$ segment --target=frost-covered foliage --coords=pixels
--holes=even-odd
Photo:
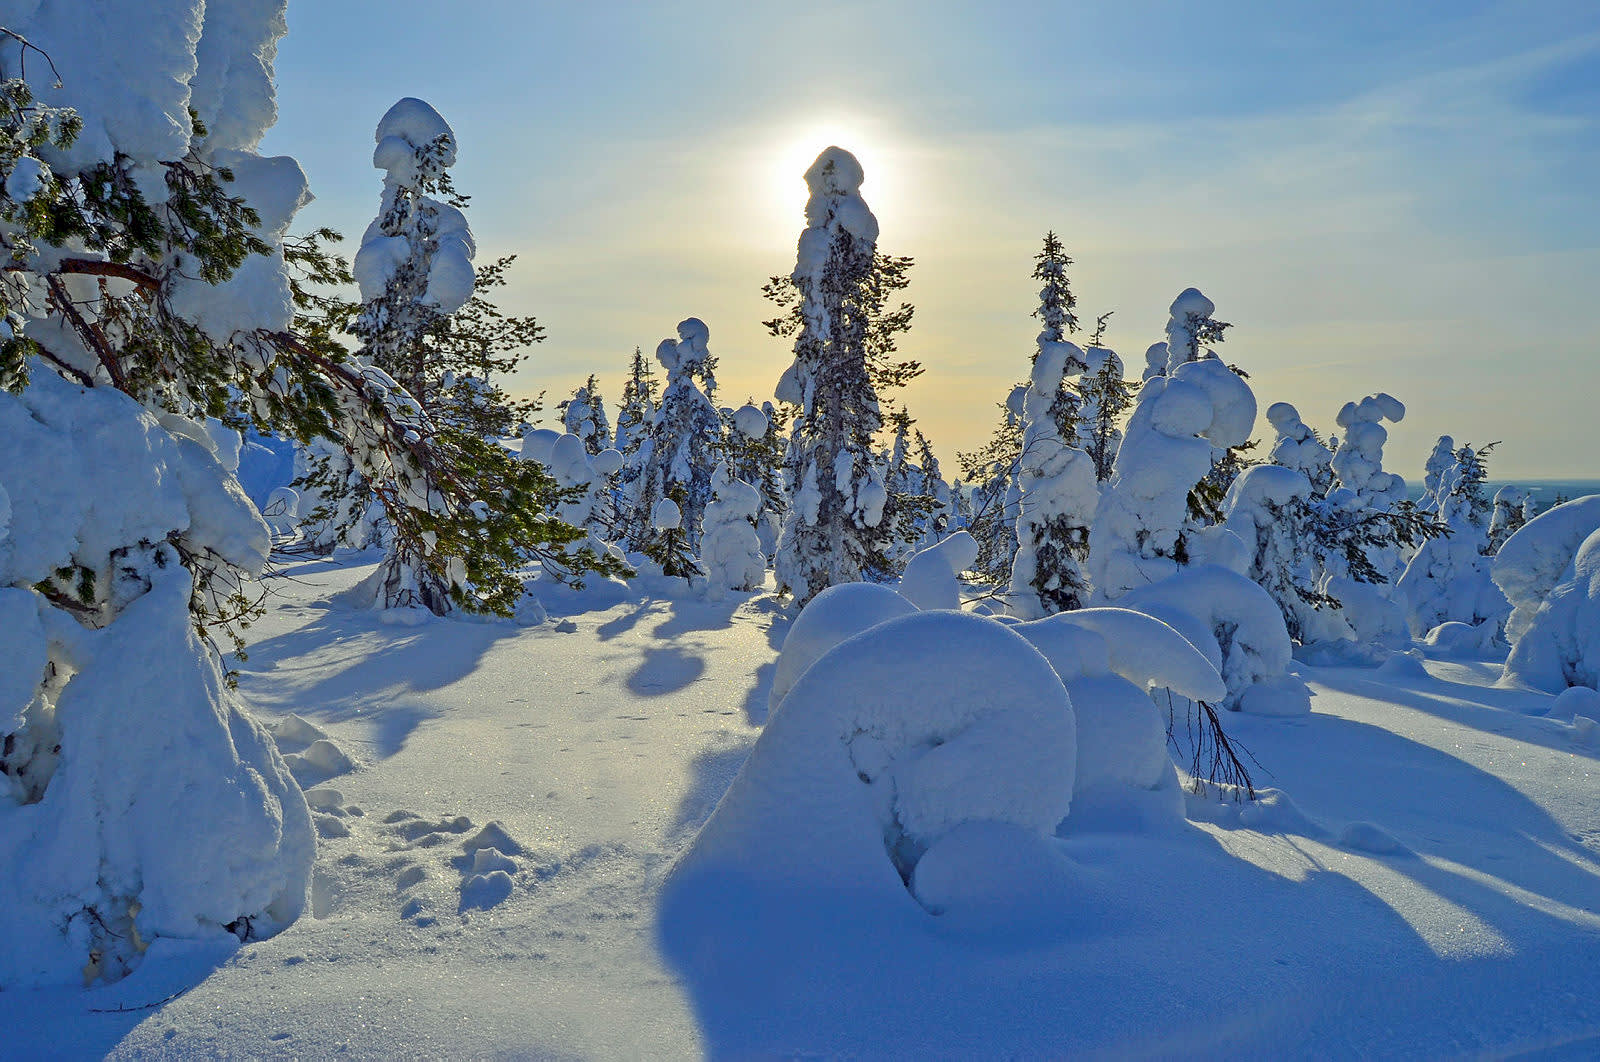
[[[1179,364],[1170,375],[1153,376],[1142,385],[1117,456],[1114,476],[1102,494],[1090,537],[1089,573],[1098,600],[1115,601],[1134,588],[1154,583],[1176,572],[1182,565],[1224,554],[1221,529],[1196,527],[1191,518],[1190,495],[1223,452],[1246,441],[1255,421],[1255,399],[1247,384],[1220,360],[1209,358]],[[1228,536],[1234,550],[1239,546]]]
[[[1133,403],[1132,388],[1124,378],[1124,367],[1121,359],[1113,350],[1092,344],[1085,351],[1086,368],[1078,384],[1082,404],[1080,414],[1084,448],[1094,462],[1098,483],[1108,482],[1114,473],[1115,459],[1123,437],[1121,428],[1122,416]]]
[[[1067,387],[1065,375],[1081,373],[1086,364],[1081,349],[1067,341],[1048,338],[1049,330],[1041,333],[1024,404],[1024,439],[1019,464],[1018,549],[1013,563],[1007,600],[1009,609],[1022,619],[1034,619],[1084,606],[1090,590],[1082,567],[1088,556],[1089,531],[1099,499],[1094,463],[1087,453],[1071,445],[1059,433],[1056,405]]]
[[[1305,424],[1294,406],[1285,402],[1278,402],[1267,408],[1266,417],[1276,434],[1268,459],[1271,463],[1301,472],[1307,479],[1313,496],[1318,498],[1326,496],[1333,484],[1332,451],[1321,439],[1314,429]]]
[[[1220,704],[1228,709],[1266,715],[1295,715],[1310,712],[1309,694],[1303,682],[1287,672],[1292,661],[1292,645],[1283,616],[1273,598],[1260,586],[1238,573],[1214,564],[1192,565],[1156,583],[1126,593],[1117,604],[1155,616],[1177,629],[1217,667],[1228,689]]]
[[[766,561],[755,526],[761,507],[761,494],[755,487],[731,476],[724,461],[718,465],[711,482],[713,496],[705,511],[700,560],[706,575],[708,591],[714,598],[726,589],[751,590],[761,587],[765,575]]]
[[[613,442],[609,421],[595,375],[591,374],[584,385],[580,385],[571,397],[557,406],[566,432],[579,438],[589,454],[594,455],[612,447]]]
[[[360,389],[280,339],[295,315],[280,239],[306,188],[293,160],[260,158],[253,150],[273,115],[269,57],[284,29],[282,5],[168,1],[93,12],[60,2],[11,6],[0,67],[0,235],[8,265],[0,293],[6,323],[0,361],[0,450],[10,456],[0,472],[0,846],[8,854],[0,871],[1,987],[122,976],[156,938],[268,933],[299,915],[314,853],[308,809],[270,740],[240,709],[196,627],[248,610],[244,581],[265,563],[269,530],[236,483],[240,438],[215,418],[238,420],[236,402],[261,423],[324,427]],[[48,47],[52,62],[19,38]],[[324,404],[307,410],[307,390]]]
[[[1430,506],[1441,532],[1426,540],[1412,557],[1395,585],[1406,599],[1411,635],[1421,638],[1442,623],[1462,623],[1476,630],[1475,647],[1486,650],[1501,644],[1502,629],[1512,607],[1491,579],[1490,503],[1482,487],[1486,474],[1483,453],[1492,447],[1476,450],[1468,444],[1452,450],[1450,437],[1442,437],[1434,452],[1435,459],[1443,452],[1451,456],[1449,465],[1429,459],[1430,493],[1419,508]],[[1452,639],[1457,648],[1465,648],[1461,633]]]
[[[678,340],[666,339],[659,344],[655,355],[665,371],[667,383],[652,426],[648,445],[639,452],[644,459],[635,496],[633,527],[652,527],[649,517],[662,499],[672,499],[682,516],[679,526],[691,554],[699,549],[705,510],[712,493],[712,477],[722,424],[717,411],[697,384],[710,355],[708,348],[709,328],[697,318],[689,318],[678,324]]]
[[[793,494],[775,559],[777,581],[804,604],[828,586],[860,580],[881,564],[880,558],[892,530],[883,523],[888,495],[873,440],[882,423],[877,392],[869,367],[869,347],[883,293],[874,282],[878,222],[859,193],[864,173],[853,154],[833,146],[823,151],[805,175],[810,194],[791,281],[799,300],[797,322],[773,321],[775,334],[794,334],[794,361],[778,382],[776,399],[797,406],[786,463]]]
[[[906,565],[899,586],[899,593],[921,610],[954,610],[960,608],[960,576],[974,565],[978,555],[978,544],[966,531],[958,531],[913,555]]]
[[[1591,495],[1557,505],[1533,518],[1503,544],[1492,562],[1492,577],[1514,608],[1504,627],[1511,649],[1506,668],[1506,679],[1554,692],[1572,685],[1594,686],[1598,662],[1597,613],[1593,576],[1597,546],[1595,540],[1600,528],[1600,495]]]

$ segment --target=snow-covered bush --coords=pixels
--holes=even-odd
[[[903,906],[917,862],[958,830],[975,823],[1006,824],[1041,847],[1070,809],[1077,759],[1073,710],[1067,692],[1048,662],[1026,641],[998,622],[962,613],[935,611],[895,618],[837,645],[805,671],[771,715],[736,780],[669,875],[668,892],[727,876],[769,888],[842,891],[869,905]]]
[[[1600,530],[1595,530],[1582,540],[1557,582],[1514,643],[1505,666],[1504,681],[1556,693],[1574,685],[1600,689]]]
[[[731,477],[726,462],[718,465],[712,479],[713,497],[705,512],[700,560],[706,574],[708,592],[715,598],[727,589],[748,590],[759,588],[765,578],[766,561],[754,526],[762,505],[760,493],[751,485]]]
[[[1213,665],[1183,636],[1164,622],[1142,613],[1118,608],[1091,608],[1019,624],[1011,628],[1043,654],[1067,689],[1074,708],[1077,753],[1071,826],[1091,816],[1125,820],[1131,813],[1160,821],[1176,822],[1182,819],[1183,807],[1168,749],[1168,720],[1149,693],[1156,688],[1195,701],[1220,702],[1227,692]]]
[[[1506,638],[1514,644],[1527,632],[1535,615],[1563,577],[1582,543],[1600,526],[1600,495],[1590,495],[1554,506],[1530,520],[1501,546],[1492,563],[1492,577],[1514,608],[1505,625]]]
[[[1482,489],[1485,472],[1482,454],[1466,444],[1451,452],[1449,437],[1442,437],[1434,453],[1436,459],[1442,450],[1450,454],[1450,465],[1430,460],[1433,496],[1425,499],[1442,531],[1422,543],[1395,584],[1405,598],[1411,634],[1419,639],[1446,622],[1467,624],[1478,632],[1477,648],[1488,650],[1500,645],[1503,627],[1512,607],[1490,577],[1491,555],[1489,524],[1491,506]],[[1465,648],[1463,636],[1457,632],[1452,639],[1456,650]]]
[[[1288,672],[1292,661],[1292,645],[1282,614],[1273,598],[1260,586],[1236,572],[1214,565],[1192,565],[1161,581],[1129,592],[1117,601],[1120,606],[1153,615],[1177,629],[1216,666],[1226,684],[1226,695],[1220,703],[1227,709],[1265,715],[1295,715],[1310,712],[1309,694],[1303,682]]]
[[[1025,426],[1018,473],[1020,491],[1017,530],[1018,549],[1013,562],[1007,604],[1013,613],[1026,620],[1081,607],[1088,602],[1089,588],[1081,563],[1087,559],[1089,531],[1099,499],[1094,464],[1086,452],[1067,443],[1059,433],[1056,407],[1068,373],[1080,374],[1086,364],[1081,349],[1068,341],[1051,339],[1041,333],[1024,404]]]

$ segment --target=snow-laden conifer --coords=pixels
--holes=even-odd
[[[1016,529],[1018,547],[1011,574],[1007,601],[1010,609],[1023,619],[1032,619],[1085,606],[1090,590],[1082,567],[1087,558],[1089,531],[1099,497],[1093,462],[1085,452],[1068,444],[1059,434],[1055,408],[1066,389],[1064,373],[1081,370],[1085,363],[1081,349],[1069,342],[1048,338],[1048,332],[1041,332],[1024,406],[1024,440],[1019,465],[1019,514]]]
[[[714,599],[726,590],[748,590],[760,588],[764,578],[766,558],[761,549],[755,526],[761,506],[761,495],[755,487],[732,476],[726,462],[718,464],[712,479],[713,496],[705,511],[699,561],[706,574],[708,592]]]
[[[889,529],[881,527],[888,495],[873,441],[883,422],[868,364],[868,347],[874,295],[871,289],[879,225],[859,192],[864,173],[853,154],[832,146],[822,152],[805,175],[810,195],[791,279],[800,301],[793,362],[778,384],[776,398],[798,407],[786,460],[794,493],[775,559],[778,580],[802,605],[828,586],[861,580],[882,550]]]
[[[661,499],[673,499],[681,515],[677,527],[691,553],[698,548],[705,508],[712,495],[711,480],[722,423],[717,411],[697,384],[710,353],[708,347],[709,329],[699,318],[687,318],[678,325],[678,339],[662,340],[655,354],[667,374],[660,406],[653,421],[647,449],[641,448],[643,464],[634,501],[633,527],[655,530],[652,518]]]
[[[595,376],[591,374],[585,383],[577,388],[572,395],[557,406],[565,430],[582,441],[587,453],[594,455],[612,447],[613,443],[610,424]]]
[[[1325,445],[1314,429],[1304,423],[1295,407],[1288,402],[1276,402],[1267,409],[1266,416],[1276,434],[1268,459],[1273,464],[1298,471],[1307,478],[1312,497],[1323,498],[1332,487],[1334,476],[1331,464],[1332,450]]]

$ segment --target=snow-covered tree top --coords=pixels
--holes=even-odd
[[[709,356],[708,343],[709,327],[701,319],[690,317],[677,325],[679,340],[665,339],[657,347],[656,356],[670,377],[695,374],[700,371]]]
[[[1385,419],[1397,423],[1404,419],[1405,407],[1400,401],[1384,392],[1362,398],[1359,403],[1353,402],[1346,403],[1340,410],[1336,419],[1337,424],[1348,431],[1355,424],[1375,424]]]
[[[419,99],[407,97],[396,102],[380,119],[375,132],[374,166],[391,171],[405,165],[405,160],[415,155],[418,149],[427,148],[437,143],[439,148],[438,165],[447,168],[455,164],[457,142],[451,127],[431,105]]]
[[[748,404],[733,412],[733,425],[739,433],[750,439],[759,439],[764,437],[768,429],[769,421],[766,413],[753,405]]]
[[[802,232],[797,250],[796,278],[818,279],[837,233],[842,231],[867,244],[874,244],[879,234],[879,223],[859,193],[863,172],[859,161],[849,152],[837,147],[828,147],[804,174],[810,193],[806,209],[807,228]]]

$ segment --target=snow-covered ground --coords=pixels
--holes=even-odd
[[[1229,733],[1256,756],[1264,800],[1247,808],[1190,800],[1187,825],[1164,829],[1079,828],[1057,843],[1070,871],[1051,893],[984,920],[935,918],[910,899],[885,913],[819,889],[660,899],[668,871],[739,771],[766,720],[775,659],[791,618],[768,595],[736,593],[708,603],[659,579],[548,597],[549,623],[530,628],[455,619],[400,627],[329,601],[372,569],[372,555],[348,564],[317,561],[288,565],[239,669],[241,693],[276,735],[307,789],[321,837],[309,913],[277,937],[232,948],[157,943],[130,978],[91,989],[0,992],[6,1057],[873,1057],[1204,1056],[1593,1058],[1600,1055],[1600,732],[1547,713],[1555,697],[1496,688],[1498,664],[1398,657],[1381,669],[1296,667],[1313,692],[1312,714],[1288,719],[1227,714]]]

